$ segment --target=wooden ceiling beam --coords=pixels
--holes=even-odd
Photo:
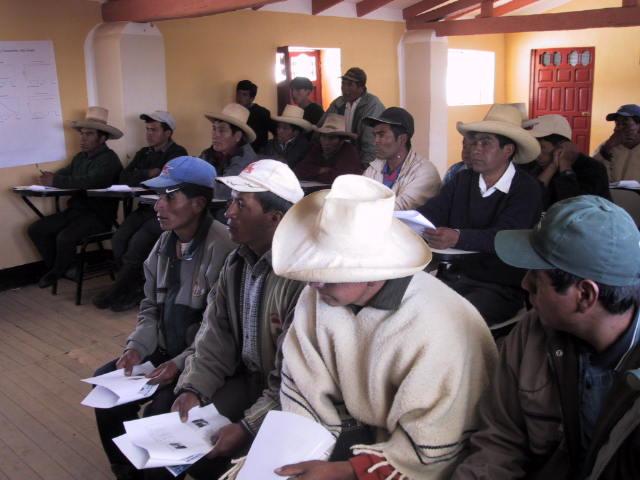
[[[275,3],[282,0],[192,0],[188,2],[180,2],[173,0],[110,0],[102,4],[102,17],[105,22],[125,21],[138,22],[148,22],[171,19],[195,17],[210,15],[264,5],[270,3]]]
[[[312,15],[316,15],[336,5],[343,0],[312,0]]]
[[[422,0],[417,3],[403,9],[403,19],[407,20],[427,11],[432,9],[446,2],[448,0]]]
[[[430,22],[439,20],[447,16],[469,8],[473,6],[478,7],[482,4],[480,0],[458,0],[454,2],[443,6],[418,15],[413,18],[413,21],[426,22]]]
[[[557,31],[596,28],[640,26],[640,7],[635,6],[631,7],[619,7],[547,14],[525,15],[518,15],[510,16],[436,22],[424,22],[414,19],[406,21],[408,30],[430,29],[434,30],[437,36],[476,35],[483,34],[528,32],[537,31]]]
[[[356,4],[357,17],[362,17],[388,4],[394,0],[362,0]]]
[[[640,6],[640,0],[623,0],[622,2],[622,6],[625,7],[631,7]]]
[[[513,0],[508,3],[498,7],[494,7],[494,12],[493,16],[502,16],[517,10],[519,9],[537,2],[539,0]]]
[[[493,7],[494,0],[482,0],[481,6],[480,17],[484,17],[486,18],[494,16],[494,5]]]

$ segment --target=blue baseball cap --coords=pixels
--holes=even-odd
[[[635,104],[627,104],[622,106],[616,111],[618,112],[611,113],[606,116],[606,121],[615,121],[616,118],[620,116],[629,117],[636,117],[640,118],[640,106]]]
[[[143,185],[155,189],[162,189],[183,184],[190,184],[197,185],[213,189],[215,179],[217,175],[216,170],[211,164],[199,158],[190,156],[182,156],[173,159],[165,164],[160,175],[154,178],[142,182]]]

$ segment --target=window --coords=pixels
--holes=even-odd
[[[449,106],[494,104],[495,68],[495,53],[487,51],[452,49],[448,49],[447,86],[447,102]]]

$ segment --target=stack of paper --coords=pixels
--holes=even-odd
[[[425,229],[431,229],[435,230],[436,228],[434,224],[416,210],[407,210],[405,211],[394,211],[394,217],[402,221],[410,227],[417,233],[418,233],[420,236]]]
[[[211,437],[221,428],[231,422],[220,414],[212,403],[204,407],[195,407],[190,410],[187,422],[182,422],[177,412],[143,418],[123,423],[126,433],[112,440],[136,468],[141,469],[173,466],[191,465],[208,453],[213,448]]]
[[[107,190],[111,191],[120,192],[129,192],[133,190],[129,185],[122,185],[116,184],[118,185],[111,185]]]
[[[237,480],[282,480],[282,476],[275,475],[274,470],[285,465],[314,460],[328,460],[336,441],[335,437],[320,424],[310,419],[288,412],[270,411],[265,418],[252,445],[245,462],[238,475]]]
[[[58,190],[57,188],[53,187],[46,186],[40,185],[31,185],[27,186],[15,186],[14,189],[17,190],[24,190],[41,191],[54,190]]]
[[[640,189],[640,182],[639,182],[635,180],[623,180],[619,181],[610,183],[610,187],[613,188]]]
[[[85,397],[81,403],[86,406],[97,408],[110,408],[137,400],[149,397],[157,390],[158,385],[148,385],[148,379],[145,375],[151,372],[155,368],[151,362],[147,362],[141,365],[134,366],[132,372],[131,376],[124,376],[124,369],[116,370],[100,376],[83,379],[82,381],[95,385],[95,388]]]

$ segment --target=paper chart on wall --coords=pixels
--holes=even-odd
[[[58,82],[53,45],[52,41],[23,41],[21,42],[0,42],[0,168],[61,160],[66,158],[66,153]]]

